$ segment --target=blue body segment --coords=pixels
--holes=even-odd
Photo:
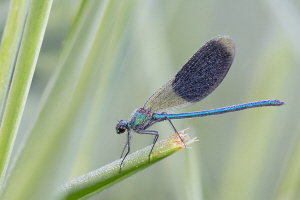
[[[202,117],[212,115],[225,114],[223,113],[233,112],[250,108],[268,106],[279,106],[284,104],[284,103],[278,100],[264,100],[262,101],[252,102],[248,103],[230,106],[221,108],[206,110],[195,112],[184,113],[174,114],[153,114],[153,118],[156,119],[168,118],[169,119],[178,119],[187,118]]]
[[[214,91],[223,80],[229,70],[234,58],[235,52],[235,48],[233,40],[227,36],[219,36],[212,39],[202,46],[187,62],[178,72],[178,73],[159,89],[145,102],[144,106],[137,109],[133,112],[129,120],[120,120],[116,127],[118,135],[127,131],[127,142],[123,150],[121,157],[122,158],[127,146],[127,150],[120,165],[120,169],[126,157],[130,153],[131,130],[139,134],[146,134],[154,136],[153,145],[149,155],[149,163],[151,153],[159,135],[157,131],[147,129],[154,124],[165,120],[169,121],[176,133],[178,132],[170,120],[176,119],[201,117],[226,113],[257,107],[276,106],[284,105],[284,102],[277,100],[267,100],[248,103],[208,110],[194,112],[174,114],[167,114],[168,111],[181,109],[192,105],[200,101]]]

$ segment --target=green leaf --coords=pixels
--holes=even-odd
[[[92,1],[82,1],[69,32],[62,51],[58,67],[47,87],[43,95],[43,99],[42,104],[39,109],[39,113],[34,121],[28,137],[24,142],[22,150],[17,157],[12,170],[10,177],[5,186],[5,192],[2,198],[13,199],[23,198],[28,199],[37,199],[44,198],[45,192],[49,193],[49,199],[53,195],[53,191],[60,185],[68,180],[73,163],[74,158],[79,147],[81,135],[75,135],[73,130],[76,125],[83,104],[88,95],[89,89],[93,85],[91,75],[96,74],[92,72],[99,67],[94,64],[95,60],[104,60],[103,67],[107,73],[102,76],[106,78],[100,80],[105,82],[101,86],[102,88],[107,80],[109,71],[114,70],[111,66],[118,51],[117,45],[119,40],[123,37],[122,33],[125,25],[124,21],[129,17],[128,12],[132,1],[120,3],[119,1],[105,1],[101,2],[94,0]],[[100,57],[97,49],[108,41],[110,45]],[[108,33],[116,36],[111,40],[107,40],[106,35]],[[112,18],[117,21],[113,26],[109,23]],[[129,2],[129,6],[125,5]],[[102,97],[101,90],[99,90]],[[17,191],[14,189],[18,187]]]
[[[0,130],[0,148],[1,146],[0,155],[0,187],[2,186],[13,147],[26,101],[39,54],[47,23],[49,16],[52,3],[52,0],[46,0],[42,1],[38,0],[32,0],[27,19],[18,57],[11,85]]]
[[[0,50],[0,115],[3,109],[6,95],[7,95],[12,73],[21,39],[28,10],[29,0],[12,0],[11,3],[9,13],[6,24],[2,39],[2,42]]]
[[[196,138],[190,140],[187,134],[184,134],[184,130],[178,133],[171,136],[164,140],[157,142],[153,151],[150,158],[151,162],[149,162],[149,153],[153,145],[151,145],[141,150],[127,156],[123,164],[122,168],[120,168],[120,164],[123,158],[120,159],[113,162],[94,171],[90,172],[71,181],[61,186],[58,191],[59,195],[63,197],[63,199],[69,199],[69,200],[89,197],[102,191],[106,189],[136,173],[150,166],[167,157],[180,150],[185,148],[196,140]]]

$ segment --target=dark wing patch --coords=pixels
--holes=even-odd
[[[201,100],[211,93],[222,81],[226,75],[233,61],[234,57],[234,42],[228,37],[224,36],[215,38],[208,42],[197,51],[188,61],[175,76],[174,83],[173,81],[172,85],[174,92],[184,99],[190,102],[197,102]]]
[[[219,36],[209,41],[198,50],[187,62],[176,75],[151,96],[144,105],[144,108],[152,111],[153,112],[164,112],[187,107],[201,100],[211,93],[222,81],[226,75],[234,59],[235,49],[233,40],[227,36]]]

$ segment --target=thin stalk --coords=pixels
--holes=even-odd
[[[0,117],[4,107],[5,98],[8,92],[9,85],[11,78],[17,54],[21,39],[28,10],[29,4],[29,0],[11,0],[10,8],[5,28],[2,39],[0,50]]]
[[[0,129],[0,187],[2,187],[3,182],[7,169],[8,164],[14,144],[21,118],[27,98],[33,75],[42,43],[52,4],[52,0],[32,0],[25,27],[24,34],[20,48],[19,55],[17,60],[16,67],[13,77],[5,109],[2,123]]]
[[[122,167],[120,172],[120,164],[122,159],[117,160],[109,164],[98,169],[88,173],[73,180],[61,186],[58,190],[58,194],[64,199],[70,200],[89,197],[102,191],[108,188],[151,165],[163,159],[184,148],[197,140],[194,138],[190,140],[187,134],[184,133],[185,129],[178,134],[175,134],[171,136],[164,140],[158,142],[155,147],[150,158],[151,162],[149,164],[149,158],[148,156],[152,145],[147,147],[128,156]],[[182,143],[181,138],[186,144]],[[179,137],[180,134],[181,140]]]

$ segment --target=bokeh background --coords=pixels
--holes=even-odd
[[[190,1],[132,0],[127,2],[110,4],[106,1],[97,0],[106,17],[99,15],[99,20],[103,20],[102,40],[93,52],[94,59],[87,64],[95,66],[87,78],[88,85],[74,125],[72,142],[76,144],[72,149],[73,159],[69,176],[70,180],[98,168],[119,158],[127,135],[117,135],[115,131],[117,120],[129,118],[133,110],[142,106],[149,96],[173,76],[195,51],[203,44],[217,35],[228,35],[235,41],[236,49],[235,59],[227,76],[219,87],[210,95],[199,103],[179,112],[196,111],[267,99],[279,99],[286,102],[286,106],[260,108],[217,116],[172,121],[179,131],[189,127],[188,134],[199,139],[191,148],[181,151],[157,164],[95,196],[90,199],[254,199],[300,199],[299,189],[300,165],[297,156],[299,151],[299,136],[300,42],[300,1],[293,0],[240,1],[236,0]],[[17,145],[23,141],[33,119],[37,114],[43,93],[58,65],[65,39],[81,1],[77,0],[56,0],[53,5],[42,48],[17,140]],[[132,150],[138,150],[152,143],[153,137],[133,134],[132,139]],[[3,31],[10,1],[0,0],[0,37]],[[161,139],[173,134],[173,128],[166,122],[151,127],[160,133]],[[87,20],[86,23],[95,23],[95,20]]]

